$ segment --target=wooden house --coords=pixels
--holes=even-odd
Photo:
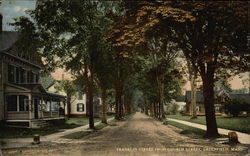
[[[214,97],[215,99],[215,105],[214,103],[215,109],[215,113],[216,115],[220,115],[225,113],[223,110],[224,102],[230,99],[241,99],[245,100],[249,105],[250,103],[250,94],[246,94],[228,93],[228,92],[224,90],[219,90],[221,91],[215,91]],[[196,94],[196,107],[197,115],[205,115],[205,111],[204,102],[203,92],[201,91],[197,91]],[[191,91],[186,91],[185,99],[186,105],[186,114],[192,115],[191,95]]]
[[[48,122],[56,120],[64,120],[64,117],[60,117],[59,112],[59,104],[65,102],[66,97],[58,94],[47,92],[39,82],[39,74],[41,70],[42,66],[42,62],[37,52],[26,52],[21,53],[15,45],[17,40],[20,35],[18,32],[2,31],[2,27],[0,27],[0,94],[0,119],[1,123],[6,123],[6,125],[27,127],[32,128],[38,128],[46,125]],[[0,22],[2,19],[2,15],[0,15]]]
[[[66,116],[75,117],[86,117],[87,113],[87,106],[86,101],[87,103],[86,95],[87,94],[81,91],[79,89],[71,98],[70,112],[68,112],[67,105],[63,105],[65,113]],[[93,107],[94,115],[95,117],[99,117],[99,115],[101,104],[101,99],[99,95],[98,94],[94,94],[93,101]],[[66,94],[65,92],[56,90],[55,87],[60,81],[61,80],[57,80],[46,89],[50,92],[59,93],[66,96]]]

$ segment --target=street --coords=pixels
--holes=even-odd
[[[195,135],[185,136],[180,134],[181,130],[169,125],[164,125],[160,122],[137,112],[137,113],[132,116],[128,119],[124,121],[120,121],[114,126],[110,126],[102,130],[82,138],[80,143],[78,139],[69,143],[60,143],[31,148],[13,149],[3,151],[3,155],[10,155],[29,156],[27,155],[40,156],[44,155],[49,156],[69,155],[71,156],[78,155],[105,155],[109,156],[114,155],[141,155],[145,156],[150,155],[199,155],[246,155],[247,147],[240,145],[234,146],[231,150],[230,145],[220,144],[215,141],[210,141]]]

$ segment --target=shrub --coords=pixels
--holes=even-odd
[[[172,103],[170,107],[169,106],[166,112],[167,115],[173,114],[174,115],[178,113],[178,109],[179,107],[176,103]]]
[[[226,112],[227,112],[234,116],[235,117],[237,117],[240,113],[242,111],[249,111],[249,106],[250,106],[247,102],[242,99],[234,99],[227,101],[224,106],[225,113]]]

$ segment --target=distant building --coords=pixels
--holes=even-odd
[[[228,99],[244,99],[249,105],[250,103],[250,94],[241,94],[229,93],[224,90],[220,90],[222,91],[215,91],[215,102],[214,107],[215,105],[215,111],[216,115],[219,115],[224,114],[223,108],[224,104],[224,102]],[[204,102],[203,92],[201,91],[197,91],[196,94],[196,107],[197,115],[205,115],[205,111]],[[191,97],[191,91],[186,91],[185,99],[186,105],[186,113],[190,115],[192,114]]]
[[[58,108],[61,103],[65,102],[65,96],[60,95],[51,93],[46,91],[39,82],[39,74],[42,67],[41,59],[36,51],[22,53],[18,50],[15,44],[18,39],[20,35],[18,32],[2,31],[2,15],[0,14],[0,80],[0,121],[6,123],[7,125],[27,127],[34,128],[38,128],[46,125],[48,121],[59,120],[63,120],[64,118],[59,116],[59,110]]]
[[[86,102],[86,93],[84,93],[81,91],[77,91],[75,95],[72,96],[71,101],[71,112],[69,113],[66,111],[68,110],[67,107],[66,102],[65,105],[61,105],[61,107],[63,107],[66,116],[77,117],[86,117],[87,111],[88,113]],[[100,96],[96,95],[95,94],[93,101],[94,116],[97,117],[99,117],[100,106],[101,104],[101,100]],[[51,85],[46,89],[50,92],[58,93],[57,92],[58,92],[55,88],[55,85],[61,81],[59,80],[57,80]],[[59,93],[64,95],[65,97],[66,95],[66,93],[61,91]]]

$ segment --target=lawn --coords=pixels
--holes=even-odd
[[[72,124],[80,126],[85,125],[89,123],[89,118],[76,117],[72,118],[68,119],[70,120],[66,119],[66,124]],[[94,122],[99,122],[100,120],[100,118],[96,118],[95,117]]]
[[[224,128],[226,129],[233,130],[250,134],[250,117],[232,117],[220,116],[216,116],[216,118],[217,124],[219,128]],[[183,120],[187,121],[201,124],[206,125],[205,116],[198,116],[198,118],[196,119],[191,119],[190,120],[191,116],[184,116],[177,114],[179,115],[167,115],[167,118],[171,118],[176,119]]]
[[[62,136],[62,138],[71,139],[79,139],[83,138],[83,137],[96,132],[97,131],[103,129],[105,127],[110,126],[114,126],[117,121],[117,120],[114,119],[110,121],[109,120],[108,124],[100,123],[96,125],[95,126],[95,131],[90,131],[92,130],[88,129],[85,131],[81,131],[69,134],[68,135]]]
[[[68,124],[66,123],[62,125],[53,126],[49,126],[45,128],[39,129],[20,128],[12,127],[1,127],[0,130],[0,138],[27,138],[31,137],[35,134],[38,134],[42,136],[58,132],[63,129],[69,129],[77,127],[79,127],[79,125],[73,124]]]
[[[191,132],[197,135],[204,136],[206,132],[205,130],[193,127],[186,125],[173,121],[166,120],[168,121],[163,121],[170,125],[174,126],[183,130],[184,131],[182,131],[184,135],[185,133],[188,134],[188,132]],[[223,137],[224,138],[228,136],[224,135],[220,135],[219,138]],[[185,131],[187,132],[184,132]]]
[[[67,118],[65,124],[49,126],[45,128],[39,129],[20,128],[8,127],[0,127],[0,138],[27,138],[31,137],[35,134],[38,134],[42,136],[51,134],[62,131],[62,130],[66,129],[70,129],[74,128],[88,124],[89,120],[88,118],[84,118],[79,117],[75,118],[71,118],[68,120]],[[100,121],[100,118],[95,118],[94,121],[96,122]],[[108,118],[112,117],[113,116],[108,116]]]
[[[196,128],[182,124],[174,121],[169,121],[168,119],[167,124],[168,124],[179,128],[183,130],[190,131],[194,133],[199,135],[204,136],[206,131],[201,129]]]

